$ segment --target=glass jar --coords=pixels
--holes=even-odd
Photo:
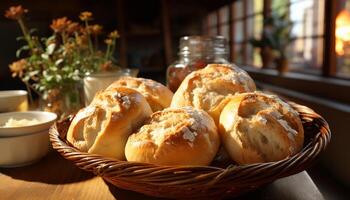
[[[40,100],[39,105],[42,110],[50,112],[53,112],[57,114],[59,119],[62,119],[73,113],[77,112],[81,108],[83,107],[82,84],[81,80],[76,82],[71,82],[62,84],[60,88],[56,88],[48,90],[46,94],[41,97]]]
[[[106,88],[115,81],[124,76],[131,76],[136,77],[138,73],[138,70],[136,69],[123,68],[118,70],[109,72],[103,72],[91,74],[87,75],[83,80],[84,88],[84,92],[85,106],[89,105],[92,100],[97,92],[105,89]]]
[[[169,89],[175,92],[183,80],[187,75],[193,71],[203,68],[208,64],[214,63],[219,64],[224,64],[229,63],[228,58],[228,46],[227,42],[225,38],[221,36],[209,37],[211,36],[185,36],[180,39],[178,58],[175,62],[170,65],[167,70],[167,85]]]

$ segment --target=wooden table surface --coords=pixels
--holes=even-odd
[[[66,200],[73,199],[93,200],[97,199],[106,200],[112,199],[123,200],[159,200],[159,198],[154,198],[137,193],[120,189],[106,183],[100,177],[96,177],[92,174],[81,170],[52,150],[47,156],[40,161],[32,165],[18,168],[0,168],[0,200],[12,200],[33,199],[37,200],[44,199],[62,199]],[[280,179],[255,191],[240,197],[239,199],[274,199],[295,200],[299,199],[318,200],[324,199],[322,195],[307,173],[305,171],[286,178]]]

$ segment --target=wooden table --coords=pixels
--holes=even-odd
[[[74,166],[71,162],[66,160],[52,150],[45,158],[35,164],[24,167],[8,169],[0,168],[0,200],[12,200],[33,199],[37,200],[44,199],[62,199],[66,200],[71,199],[95,200],[96,199],[107,200],[111,199],[124,200],[154,200],[159,198],[150,197],[137,193],[119,189],[104,182],[102,178],[96,177],[92,174],[83,171]],[[322,200],[323,197],[307,173],[305,171],[298,174],[278,180],[264,187],[240,197],[239,199],[274,199],[295,200],[299,199],[318,200]]]

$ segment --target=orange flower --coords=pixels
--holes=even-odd
[[[23,76],[24,70],[25,70],[27,65],[27,61],[24,59],[23,59],[16,61],[9,65],[9,67],[12,73],[12,77],[17,77],[15,76],[21,77]]]
[[[68,17],[64,17],[60,18],[53,20],[51,25],[50,26],[53,31],[59,33],[66,31],[70,24],[72,24],[72,22],[71,21],[66,18]]]
[[[53,101],[58,98],[60,94],[60,90],[56,88],[52,88],[54,89],[50,89],[48,92],[47,96],[47,100],[52,101]]]
[[[109,38],[114,39],[121,37],[120,36],[117,30],[114,31],[109,34]]]
[[[24,14],[28,12],[28,10],[23,8],[20,4],[19,6],[13,6],[8,9],[5,13],[5,17],[10,19],[17,20],[21,18]]]
[[[105,39],[104,41],[107,45],[111,45],[113,42],[113,40],[111,39]]]
[[[88,41],[88,38],[86,34],[81,34],[83,35],[79,35],[76,39],[76,42],[79,46],[83,47],[84,45],[85,47]]]
[[[89,30],[91,34],[96,35],[97,35],[101,34],[103,27],[97,24],[89,26]]]
[[[79,18],[83,21],[90,21],[94,18],[92,18],[92,13],[87,11],[85,11],[81,13],[80,14]]]
[[[67,30],[66,28],[67,33],[71,34],[78,31],[80,29],[80,25],[78,23],[74,22],[69,24],[68,23]]]
[[[102,71],[106,71],[111,70],[111,69],[113,65],[111,61],[108,61],[102,64],[101,65],[101,69]]]

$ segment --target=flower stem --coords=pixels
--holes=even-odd
[[[116,39],[113,39],[112,45],[111,46],[110,57],[112,57],[115,50],[116,43]]]
[[[91,36],[89,28],[88,22],[86,19],[85,24],[88,35],[88,42],[90,53],[93,54],[94,50],[93,52],[93,47],[92,43]]]
[[[32,43],[31,37],[22,19],[23,18],[20,18],[17,20],[19,24],[23,34],[31,50],[32,49],[33,51],[34,47],[33,42]]]
[[[33,105],[33,97],[31,92],[32,92],[30,87],[28,83],[28,82],[25,81],[24,84],[25,82],[26,88],[28,92],[29,97],[30,105]]]
[[[109,54],[110,54],[111,49],[111,45],[109,44],[108,43],[106,52],[105,57],[105,61],[109,61],[108,60],[110,56]]]

